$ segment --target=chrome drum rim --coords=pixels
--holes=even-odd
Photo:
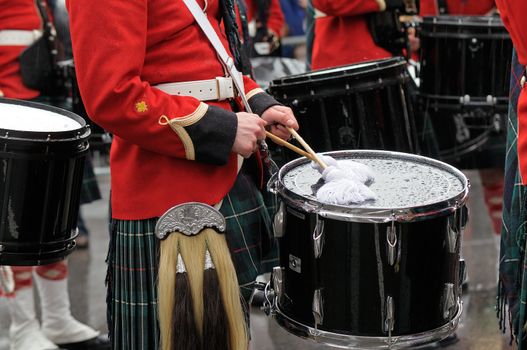
[[[313,328],[295,320],[284,314],[276,304],[273,309],[273,317],[280,326],[290,333],[301,338],[308,339],[320,344],[343,349],[369,350],[378,349],[402,349],[414,346],[429,344],[441,340],[454,333],[458,326],[462,312],[462,302],[458,299],[458,310],[455,316],[449,322],[438,328],[425,332],[407,335],[394,335],[391,337],[377,337],[357,336],[330,332]]]
[[[468,179],[461,171],[446,163],[430,158],[406,153],[387,151],[365,150],[346,151],[332,151],[322,153],[337,158],[349,156],[366,157],[390,157],[400,160],[407,160],[431,165],[442,169],[458,177],[463,184],[463,190],[453,197],[432,204],[410,207],[384,208],[363,206],[359,207],[348,207],[323,203],[308,197],[295,193],[284,185],[283,180],[285,174],[300,165],[310,162],[307,158],[298,158],[284,165],[279,172],[273,189],[282,197],[289,206],[308,213],[315,213],[325,218],[351,222],[374,223],[384,223],[393,221],[402,222],[409,222],[430,219],[450,214],[464,206],[467,200],[470,186]]]

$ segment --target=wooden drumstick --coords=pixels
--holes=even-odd
[[[291,150],[296,153],[309,159],[314,160],[312,156],[307,152],[295,146],[290,143],[271,133],[267,131],[266,130],[266,135],[274,142]]]
[[[322,161],[312,149],[294,129],[288,126],[286,126],[286,127],[291,134],[292,134],[295,139],[297,139],[304,148],[312,157],[312,159],[320,165],[322,169],[326,169],[327,165]]]

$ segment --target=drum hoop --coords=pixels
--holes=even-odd
[[[305,158],[299,158],[288,163],[280,169],[277,179],[276,191],[285,199],[288,206],[294,207],[308,213],[315,213],[325,218],[341,221],[365,223],[384,223],[393,221],[402,222],[412,222],[426,220],[451,214],[464,206],[468,198],[470,183],[468,179],[461,171],[446,163],[430,158],[412,154],[390,151],[368,150],[357,150],[347,151],[333,151],[321,153],[330,156],[337,156],[341,154],[352,154],[360,156],[380,156],[419,161],[426,164],[435,165],[456,175],[463,183],[463,190],[451,198],[434,203],[412,207],[394,207],[390,208],[370,207],[352,207],[323,203],[317,201],[295,193],[283,184],[282,179],[287,171],[299,165],[310,162]]]
[[[392,343],[389,345],[389,337],[379,337],[357,336],[335,333],[313,328],[295,320],[286,315],[282,312],[277,303],[273,310],[273,316],[278,324],[289,332],[295,335],[303,338],[312,340],[318,343],[344,349],[357,348],[368,350],[381,349],[403,349],[413,345],[422,345],[440,340],[451,334],[457,329],[463,309],[462,302],[458,299],[458,309],[456,315],[444,325],[432,330],[415,334],[405,335],[395,335],[391,337]]]
[[[465,39],[469,40],[474,38],[481,39],[497,39],[510,40],[510,36],[507,32],[499,33],[461,33],[443,32],[431,31],[421,30],[421,38],[440,38]]]
[[[421,26],[442,26],[465,27],[501,27],[506,31],[503,23],[501,19],[497,17],[487,16],[460,16],[444,15],[442,16],[424,16],[421,23]]]
[[[394,57],[380,60],[369,61],[358,64],[349,65],[309,72],[285,77],[271,81],[269,88],[270,91],[281,88],[285,86],[294,86],[298,84],[304,84],[309,83],[313,84],[320,83],[325,83],[329,80],[357,77],[360,74],[365,75],[372,74],[393,69],[398,69],[405,70],[406,62],[402,57]],[[363,69],[357,68],[353,69],[353,67],[367,64],[368,62],[372,65],[364,66]],[[332,75],[328,74],[331,72],[339,72],[339,74]],[[340,68],[344,68],[345,66],[349,70],[337,70]]]
[[[40,103],[35,102],[18,100],[12,99],[0,98],[0,104],[10,104],[39,109],[44,110],[70,118],[77,122],[81,126],[77,129],[64,131],[26,131],[6,129],[0,127],[0,138],[11,140],[11,139],[15,140],[36,142],[43,141],[48,142],[59,141],[82,140],[88,138],[91,132],[89,127],[83,118],[70,111]]]
[[[417,95],[421,99],[422,103],[427,103],[432,106],[439,108],[445,108],[455,110],[462,110],[471,107],[503,108],[508,109],[508,97],[499,97],[491,96],[496,99],[496,103],[491,103],[487,102],[487,97],[479,96],[470,96],[470,102],[462,104],[460,101],[464,96],[442,95],[427,94],[422,92]]]
[[[322,80],[317,81],[309,88],[316,89],[315,94],[300,93],[303,91],[294,91],[291,93],[287,93],[274,91],[275,96],[281,94],[281,101],[285,103],[295,100],[299,102],[307,100],[315,100],[323,98],[347,96],[374,90],[377,88],[384,88],[401,85],[411,80],[409,75],[405,75],[401,76],[384,78],[374,81],[368,81],[357,83],[347,83],[344,81],[338,83],[334,82],[332,86],[328,86],[327,80],[322,81]],[[296,82],[290,84],[289,87],[295,87],[299,88],[304,82]],[[337,90],[335,89],[335,85],[345,86],[345,89]],[[304,85],[304,91],[307,89]]]

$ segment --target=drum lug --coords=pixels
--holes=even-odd
[[[324,243],[324,220],[322,219],[317,215],[316,217],[316,221],[315,228],[313,232],[313,236],[314,252],[315,258],[320,258],[322,254]]]
[[[312,311],[314,318],[315,324],[315,328],[319,325],[323,324],[323,320],[324,316],[323,307],[322,290],[320,289],[316,289],[313,296]]]
[[[443,296],[443,316],[445,320],[449,320],[454,313],[454,309],[456,305],[456,302],[454,292],[454,284],[452,283],[445,283],[444,287]]]
[[[274,216],[273,221],[273,226],[274,236],[277,238],[283,237],[285,229],[286,215],[286,207],[285,202],[281,201],[278,209]]]
[[[459,234],[459,232],[456,226],[457,226],[458,222],[457,215],[458,217],[458,212],[455,212],[453,216],[450,216],[448,220],[447,237],[447,242],[448,252],[452,254],[456,253]]]
[[[386,299],[385,310],[384,331],[390,334],[390,336],[394,328],[395,319],[394,310],[393,297],[388,295]]]
[[[471,99],[470,95],[466,94],[466,95],[460,97],[459,101],[461,105],[466,105],[470,103]]]
[[[388,261],[389,265],[394,266],[396,261],[397,253],[397,233],[395,225],[395,221],[392,221],[391,226],[388,226],[386,231],[387,249],[387,253]]]

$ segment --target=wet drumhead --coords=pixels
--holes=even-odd
[[[343,206],[347,208],[365,208],[373,210],[383,209],[420,208],[451,200],[463,194],[468,188],[468,180],[461,172],[447,164],[428,158],[401,153],[384,151],[343,151],[325,153],[339,160],[346,159],[353,160],[370,166],[375,174],[375,181],[370,187],[379,198],[356,205]],[[280,171],[279,177],[282,186],[288,191],[309,201],[316,202],[316,192],[323,183],[319,172],[311,167],[311,163],[304,158],[293,161],[285,165]]]
[[[81,128],[82,126],[79,122],[67,116],[44,109],[35,108],[19,104],[9,103],[0,103],[0,128],[3,129],[20,131],[43,132],[59,132],[76,130]]]

